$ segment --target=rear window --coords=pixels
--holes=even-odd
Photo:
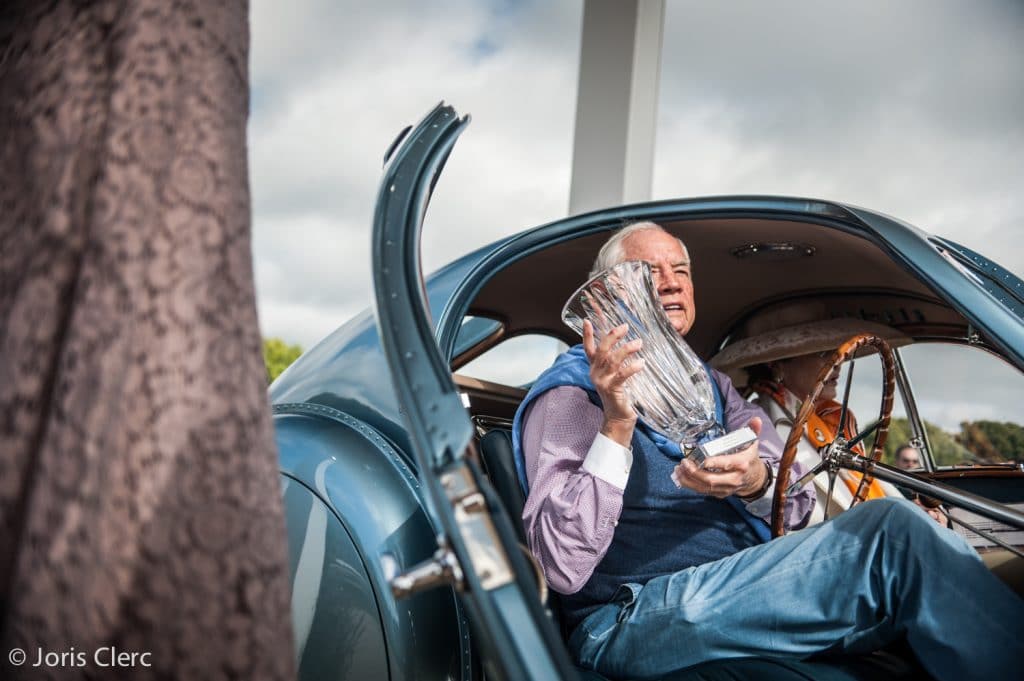
[[[527,388],[545,369],[549,367],[557,356],[566,350],[568,346],[563,342],[553,337],[541,334],[526,334],[510,338],[491,348],[458,370],[460,374],[500,384]]]

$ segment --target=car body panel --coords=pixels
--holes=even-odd
[[[922,231],[896,219],[862,209],[851,209],[879,235],[919,278],[927,283],[989,339],[1019,369],[1024,368],[1024,326],[1019,318],[995,296],[978,282],[966,276],[962,270],[941,254]]]
[[[1024,319],[1024,281],[1004,268],[978,253],[950,240],[934,236],[932,240],[954,254],[955,259],[970,269],[974,274],[985,277],[992,285],[982,284],[984,288],[1006,306],[1019,318]]]
[[[334,669],[337,678],[388,678],[388,651],[376,598],[358,551],[332,511],[310,489],[294,479],[284,475],[284,501],[286,524],[290,537],[301,538],[289,553],[292,579],[292,617],[300,679],[323,679],[325,670]],[[345,599],[326,599],[319,597],[322,591],[336,591],[346,594]]]
[[[428,591],[400,603],[386,596],[389,589],[381,558],[386,555],[403,564],[414,564],[430,557],[436,547],[435,530],[423,508],[419,481],[397,451],[376,431],[349,415],[319,404],[281,404],[274,407],[275,438],[281,457],[282,473],[292,481],[285,492],[285,511],[289,521],[290,552],[294,584],[293,599],[310,590],[301,580],[321,580],[316,610],[325,608],[338,614],[337,618],[322,625],[331,628],[334,639],[345,639],[353,628],[369,628],[370,608],[364,604],[372,597],[391,680],[468,676],[471,657],[467,646],[465,624],[451,590]],[[347,551],[336,550],[338,562],[326,563],[321,575],[316,570],[298,571],[302,553],[308,542],[295,538],[307,536],[307,499],[291,492],[300,486],[313,494],[331,513],[327,520],[336,546],[347,542]],[[330,668],[322,658],[320,664],[306,660],[315,652],[305,644],[299,668]],[[375,675],[342,675],[337,678],[380,678]],[[306,621],[310,613],[297,611],[296,622]],[[352,653],[347,659],[357,662],[363,658]],[[311,631],[322,640],[326,634]],[[339,651],[334,658],[345,658]]]
[[[384,358],[373,312],[368,309],[356,315],[305,353],[282,373],[269,389],[271,403],[308,403],[322,404],[350,414],[371,425],[395,443],[399,450],[407,452],[410,446],[407,432],[402,422],[392,385],[390,371]],[[465,256],[428,278],[426,286],[430,310],[443,310],[449,303],[455,290],[475,264],[494,248],[496,244]]]

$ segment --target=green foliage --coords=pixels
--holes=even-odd
[[[961,432],[956,437],[957,441],[975,454],[975,459],[980,463],[997,463],[1024,459],[1024,427],[1010,422],[983,421],[961,422]]]
[[[278,338],[264,338],[263,343],[263,353],[268,379],[268,384],[273,381],[292,363],[302,354],[303,350],[299,345],[290,345]]]
[[[938,466],[967,465],[973,463],[974,457],[970,452],[957,442],[955,436],[926,421],[925,426],[932,449],[933,458]]]
[[[925,426],[937,466],[944,466],[994,463],[1024,459],[1024,427],[1013,423],[988,421],[962,422],[960,432],[952,434],[925,420]],[[896,449],[910,441],[912,434],[907,419],[892,419],[883,457],[884,462],[894,464]]]
[[[924,420],[925,427],[936,463],[940,466],[947,466],[968,463],[972,461],[973,455],[959,443],[955,437],[934,424]],[[894,418],[891,422],[883,459],[884,463],[895,464],[895,453],[898,448],[908,443],[913,436],[907,419],[899,418]]]

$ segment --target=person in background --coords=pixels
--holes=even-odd
[[[895,453],[895,465],[902,470],[912,470],[921,468],[920,452],[916,447],[910,444],[905,444],[898,448]]]
[[[920,494],[904,487],[898,487],[899,491],[938,523],[944,526],[949,526],[949,522],[940,509],[941,503],[937,500]],[[895,452],[895,464],[899,469],[910,471],[922,468],[920,451],[915,446],[908,443],[901,446]]]
[[[903,345],[910,340],[891,327],[876,323],[850,319],[820,319],[828,312],[816,306],[796,304],[777,308],[750,321],[735,335],[739,337],[711,360],[712,365],[724,371],[746,370],[746,385],[758,395],[755,401],[768,415],[783,441],[787,439],[804,399],[814,388],[819,375],[830,361],[836,348],[857,333],[871,332],[893,345]],[[840,370],[837,366],[827,377],[815,401],[815,408],[809,417],[797,449],[797,460],[808,470],[820,463],[819,450],[834,441],[840,430],[841,404],[836,400]],[[822,471],[812,480],[818,500],[810,520],[811,525],[849,509],[862,483],[861,473],[845,470],[839,471],[830,491],[829,473]],[[902,496],[896,486],[874,478],[861,493],[866,500]],[[858,433],[858,422],[852,410],[848,408],[841,433],[848,440]],[[859,443],[853,449],[858,454],[865,455],[864,446]]]
[[[857,333],[872,333],[896,348],[911,340],[892,327],[873,322],[844,318],[821,320],[828,313],[824,308],[801,303],[778,307],[751,320],[736,334],[739,338],[724,349],[710,361],[712,365],[727,372],[737,373],[737,369],[745,369],[747,387],[756,394],[755,402],[765,410],[784,441],[788,436],[803,399],[812,391],[819,375],[837,347]],[[840,370],[837,366],[825,380],[798,446],[796,460],[809,470],[820,462],[819,450],[834,440],[838,431],[842,405],[836,401]],[[819,523],[850,508],[863,479],[860,473],[843,469],[839,471],[830,493],[828,473],[822,472],[813,478],[818,500],[808,524]],[[867,487],[865,500],[902,496],[909,499],[932,519],[944,526],[947,522],[936,502],[876,478]],[[843,435],[849,440],[859,431],[858,423],[852,410],[848,410]],[[913,462],[912,469],[920,466],[920,454],[913,446],[903,445],[897,453],[898,466],[900,453],[908,449],[914,456],[904,453],[905,458]],[[853,448],[860,456],[866,453],[861,443]]]

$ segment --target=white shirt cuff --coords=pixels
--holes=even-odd
[[[632,450],[622,446],[601,433],[598,433],[588,452],[581,466],[583,470],[605,481],[620,490],[625,490],[633,460]]]

